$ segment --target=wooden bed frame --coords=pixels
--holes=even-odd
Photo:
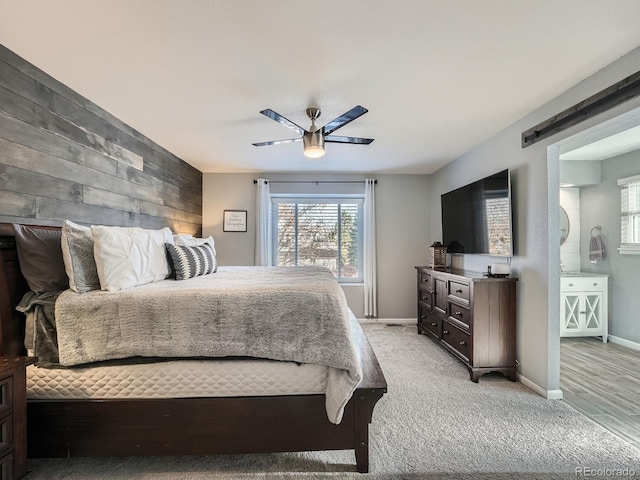
[[[386,381],[373,351],[364,333],[360,329],[359,348],[362,363],[363,379],[345,408],[343,420],[338,426],[330,423],[327,417],[324,395],[287,395],[281,396],[115,400],[27,400],[27,431],[28,457],[65,457],[163,455],[203,455],[225,453],[263,453],[354,449],[357,472],[367,473],[369,468],[369,429],[375,404],[387,391]],[[28,288],[19,268],[12,224],[0,224],[0,345],[4,356],[24,355],[24,316],[14,308]]]

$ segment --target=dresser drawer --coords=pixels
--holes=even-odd
[[[432,277],[431,273],[423,271],[419,271],[418,276],[419,274],[418,283],[420,287],[430,290],[432,289]]]
[[[561,277],[561,291],[604,291],[607,279],[602,277]]]
[[[22,478],[27,472],[27,449],[26,426],[27,422],[25,372],[26,366],[35,363],[36,358],[24,357],[0,357],[0,480],[8,480]]]
[[[0,455],[3,455],[10,451],[13,447],[13,415],[8,415],[0,420]]]
[[[4,480],[7,479],[14,479],[13,468],[14,458],[12,453],[10,453],[0,458],[0,479]]]
[[[421,324],[422,328],[430,332],[439,339],[441,337],[442,321],[440,317],[431,313],[421,311]]]
[[[471,336],[454,325],[445,321],[442,326],[443,329],[442,334],[442,341],[457,352],[465,362],[469,362],[470,356],[471,340]]]
[[[426,289],[421,286],[418,290],[418,300],[421,302],[425,303],[430,309],[433,305],[432,296],[432,291]]]
[[[471,329],[471,313],[469,309],[458,305],[455,303],[449,302],[449,317],[454,323],[458,323],[467,329]]]
[[[421,303],[418,306],[418,324],[423,325],[424,325],[428,317],[428,314],[431,310]]]
[[[9,411],[13,408],[13,377],[11,376],[0,379],[0,416]]]
[[[469,283],[463,283],[455,281],[449,281],[449,295],[458,299],[460,299],[466,302],[469,302],[470,295],[469,294]]]

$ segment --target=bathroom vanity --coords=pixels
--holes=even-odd
[[[608,331],[608,276],[601,274],[574,272],[563,272],[561,276],[561,300],[560,337],[595,336],[602,337],[603,342],[607,343]]]

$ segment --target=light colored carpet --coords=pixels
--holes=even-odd
[[[426,337],[417,335],[415,326],[401,325],[365,324],[364,328],[375,350],[388,382],[389,392],[377,405],[371,430],[371,473],[364,475],[355,472],[354,455],[350,451],[290,454],[228,455],[202,457],[74,459],[47,459],[29,460],[30,473],[26,480],[45,479],[158,479],[165,480],[310,478],[476,480],[505,479],[573,479],[588,476],[599,478],[621,478],[620,472],[635,473],[634,478],[640,478],[640,451],[562,402],[545,400],[518,383],[512,383],[499,374],[484,375],[478,384],[470,382],[466,367]]]

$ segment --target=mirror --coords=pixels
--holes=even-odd
[[[569,235],[570,227],[569,219],[567,214],[565,210],[560,206],[560,214],[559,218],[560,230],[560,245],[564,244]]]

